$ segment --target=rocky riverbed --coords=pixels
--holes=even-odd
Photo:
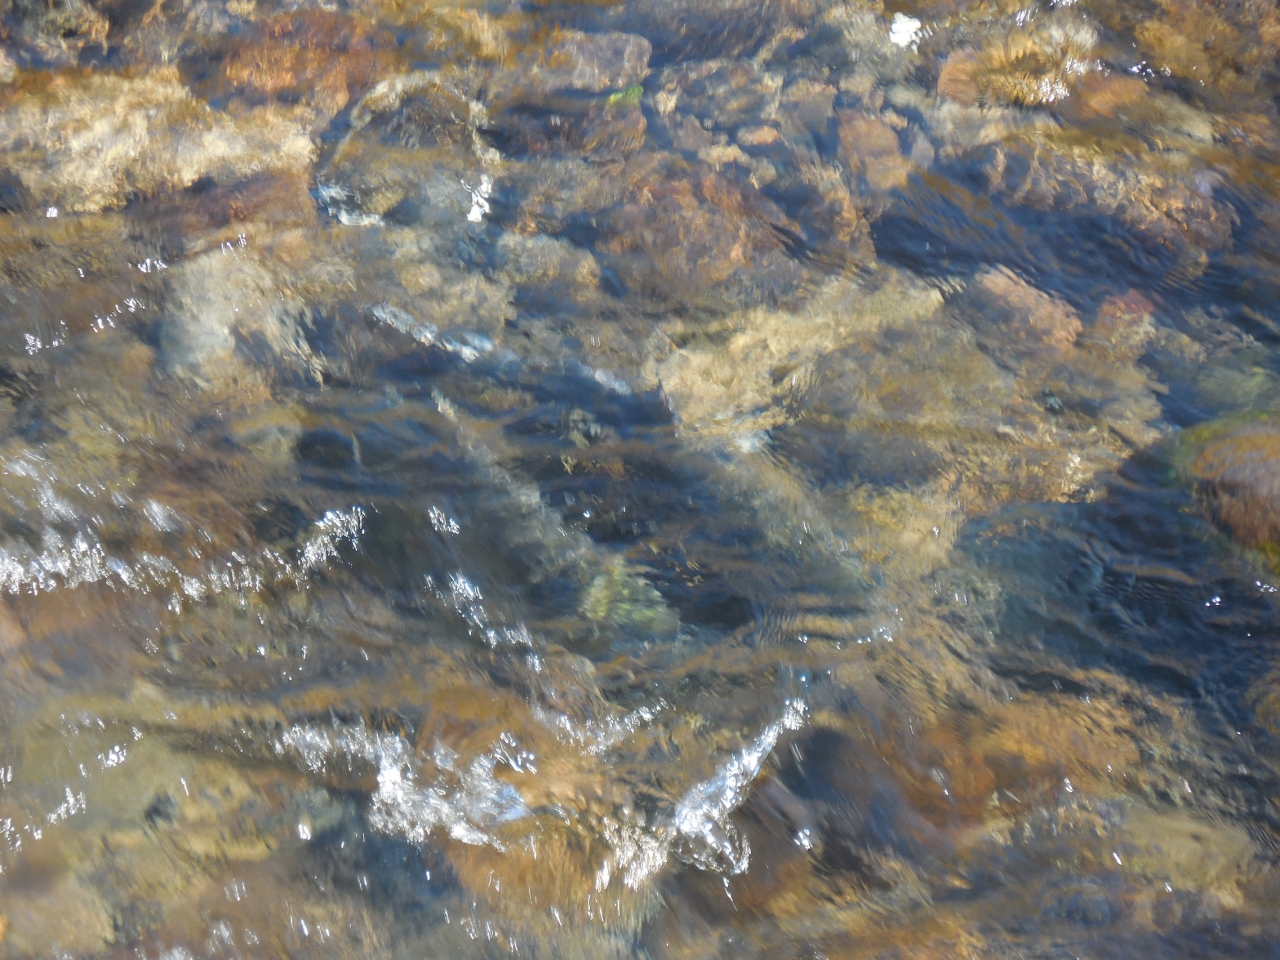
[[[1280,12],[1253,1],[747,0],[478,4],[245,0],[0,0],[0,958],[476,957],[864,959],[1273,956],[1280,947],[1280,579],[1280,120],[1276,107]]]

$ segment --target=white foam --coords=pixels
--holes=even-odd
[[[914,49],[922,29],[922,22],[918,19],[900,12],[894,14],[890,29],[890,42],[901,47]]]
[[[370,798],[368,821],[373,830],[423,844],[437,829],[462,842],[504,850],[512,838],[499,839],[494,827],[519,821],[532,813],[515,787],[494,777],[495,764],[503,762],[522,772],[537,774],[537,757],[521,749],[512,733],[500,734],[492,748],[463,764],[452,750],[437,741],[430,758],[436,771],[432,780],[424,782],[422,766],[412,747],[401,736],[335,722],[330,728],[297,725],[283,735],[275,748],[278,755],[294,752],[311,771],[321,773],[335,764],[369,763],[377,769],[377,788]],[[784,732],[800,728],[806,720],[807,708],[801,700],[787,700],[780,717],[767,725],[751,743],[725,760],[712,777],[691,787],[671,811],[650,818],[626,808],[604,817],[582,815],[577,824],[582,831],[597,834],[611,850],[595,872],[595,887],[601,893],[616,881],[636,891],[664,869],[673,854],[701,869],[729,874],[745,872],[750,862],[750,846],[734,827],[729,817],[743,804],[762,765]],[[614,732],[633,730],[654,720],[654,711],[631,714],[587,747],[594,755]],[[586,728],[578,728],[578,742],[590,740]],[[524,841],[537,844],[536,831]]]

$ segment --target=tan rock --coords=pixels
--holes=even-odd
[[[1214,3],[1203,0],[1157,0],[1149,19],[1141,20],[1133,30],[1139,46],[1156,70],[1194,83],[1232,92],[1246,92],[1261,84],[1276,62],[1277,42],[1280,38],[1280,17],[1273,6],[1242,3]]]
[[[840,142],[847,157],[851,160],[881,159],[895,156],[901,153],[897,133],[881,119],[852,111],[842,110],[837,113]]]
[[[1043,17],[1018,19],[1003,36],[990,38],[981,51],[979,68],[974,75],[979,89],[984,96],[997,103],[1029,107],[1041,106],[1061,101],[1069,97],[1076,82],[1095,67],[1096,57],[1094,50],[1098,40],[1096,28],[1086,19],[1060,8]]]
[[[59,206],[72,211],[97,211],[124,204],[129,198],[168,189],[181,189],[206,176],[223,183],[239,181],[258,173],[305,170],[312,164],[316,151],[303,129],[276,109],[262,108],[234,117],[210,109],[177,80],[176,71],[163,70],[137,78],[97,73],[55,75],[13,97],[0,108],[0,167],[11,170],[41,205]]]
[[[309,352],[297,324],[299,304],[280,290],[268,269],[258,258],[236,249],[220,249],[192,259],[170,270],[166,307],[167,320],[161,332],[161,349],[168,368],[203,379],[222,377],[239,336],[262,341],[279,355],[309,356]]]
[[[737,134],[737,142],[744,147],[754,147],[767,146],[778,142],[782,139],[779,131],[771,126],[742,127]]]
[[[107,906],[91,886],[69,872],[48,884],[38,884],[16,894],[7,890],[5,903],[7,922],[3,943],[11,955],[24,956],[48,954],[53,946],[82,955],[95,953],[106,948],[113,938],[113,926]]]
[[[1098,117],[1112,117],[1125,108],[1130,107],[1147,97],[1148,89],[1145,83],[1137,77],[1099,72],[1084,75],[1076,85],[1075,97],[1080,115],[1085,118]]]

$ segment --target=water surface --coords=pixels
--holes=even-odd
[[[739,0],[481,4],[243,0],[0,0],[0,958],[576,958],[854,960],[1280,957],[1280,241],[1279,11],[1253,0],[1008,1]]]

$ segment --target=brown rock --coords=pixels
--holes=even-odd
[[[897,133],[888,123],[877,117],[872,117],[851,111],[838,111],[838,127],[843,156],[854,174],[862,174],[873,190],[886,190],[905,185],[911,166],[910,160],[902,156]]]
[[[1044,293],[1003,267],[984,272],[975,280],[975,291],[987,307],[985,318],[987,324],[996,328],[997,336],[1037,352],[1061,353],[1071,349],[1082,329],[1078,315],[1068,304]]]
[[[978,103],[980,96],[974,74],[979,64],[979,54],[971,48],[961,48],[951,52],[943,63],[937,83],[937,96],[968,106],[973,106]]]
[[[742,295],[789,296],[806,278],[806,269],[788,252],[782,238],[789,234],[800,235],[801,226],[736,174],[738,153],[711,157],[725,162],[718,172],[713,165],[689,165],[672,158],[660,163],[644,163],[642,153],[626,173],[630,181],[622,203],[597,218],[603,231],[594,253],[605,256],[627,288],[666,301],[673,297],[695,301],[707,296]]]
[[[1280,424],[1273,420],[1260,420],[1227,430],[1207,443],[1192,462],[1190,472],[1207,502],[1215,521],[1246,547],[1263,551],[1274,560],[1280,560]]]
[[[519,156],[535,156],[579,152],[598,160],[621,158],[635,153],[644,145],[648,122],[637,100],[617,95],[590,103],[585,112],[568,110],[554,114],[536,113],[520,109],[504,110],[493,122],[489,132],[496,135],[495,140],[504,153]]]
[[[1203,0],[1157,0],[1149,16],[1132,29],[1140,50],[1157,71],[1201,85],[1208,85],[1224,91],[1245,92],[1262,83],[1276,62],[1277,41],[1280,37],[1280,15],[1272,4],[1220,3]]]
[[[838,111],[839,133],[841,145],[847,157],[851,160],[879,159],[899,155],[900,149],[897,133],[881,119],[846,110]]]
[[[625,156],[635,153],[644,145],[647,126],[647,121],[638,103],[594,103],[581,124],[576,140],[580,149],[594,156]]]
[[[251,101],[290,98],[312,105],[326,121],[348,104],[351,86],[368,87],[372,74],[388,72],[390,56],[379,58],[367,52],[349,54],[288,44],[269,36],[258,43],[236,51],[223,63],[222,78],[225,84]]]
[[[1082,118],[1113,117],[1120,111],[1137,103],[1146,97],[1148,92],[1146,84],[1137,77],[1098,72],[1083,75],[1076,85],[1075,94],[1076,107]]]

